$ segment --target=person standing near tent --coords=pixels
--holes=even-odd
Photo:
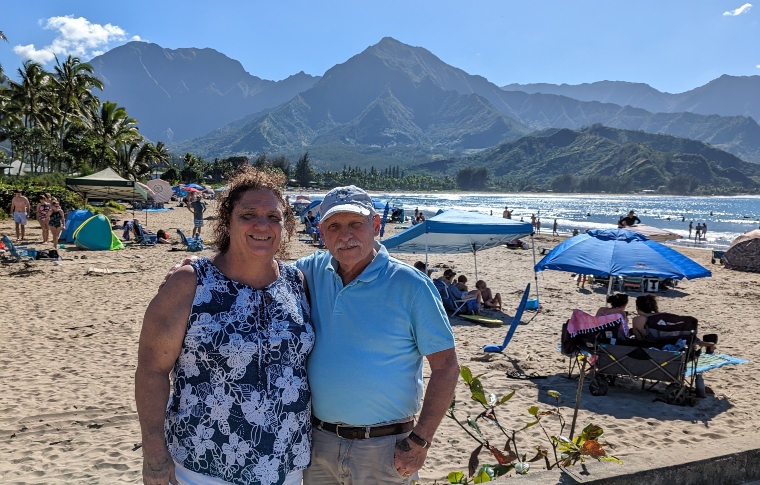
[[[49,217],[49,226],[52,234],[51,241],[55,249],[58,245],[58,241],[61,233],[65,228],[65,215],[57,199],[53,198],[51,204],[52,208]]]
[[[27,223],[27,218],[31,208],[29,200],[22,194],[22,189],[16,189],[14,197],[13,197],[10,210],[13,215],[15,225],[16,239],[17,242],[23,240],[25,236],[25,227]]]
[[[52,208],[50,202],[44,194],[40,196],[40,198],[36,208],[36,217],[41,228],[42,232],[43,241],[41,242],[44,244],[48,242],[50,230],[48,222],[49,213],[51,212]]]
[[[201,199],[200,194],[195,194],[194,196],[190,196],[190,201],[187,206],[188,210],[192,212],[194,216],[194,225],[192,233],[192,238],[200,237],[202,228],[204,224],[203,215],[206,210],[207,206]]]

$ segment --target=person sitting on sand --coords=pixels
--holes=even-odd
[[[629,296],[624,293],[616,293],[618,294],[609,295],[606,300],[610,307],[602,307],[597,310],[596,315],[597,316],[616,314],[621,314],[627,317],[627,313],[625,309],[629,301]]]
[[[476,289],[480,291],[483,301],[483,305],[488,308],[495,308],[501,311],[502,309],[502,299],[500,293],[493,294],[491,289],[487,287],[486,281],[482,280],[478,280],[475,285]]]
[[[483,304],[482,295],[477,289],[467,293],[463,292],[456,287],[454,280],[456,272],[451,269],[446,269],[442,277],[438,278],[439,281],[443,282],[446,287],[450,289],[452,288],[456,289],[455,294],[450,295],[456,299],[467,300],[475,299],[478,303],[478,311],[482,308]]]
[[[157,231],[157,241],[156,239],[157,244],[172,244],[168,237],[170,237],[168,233],[167,233],[162,229],[161,229]]]
[[[430,277],[433,271],[432,269],[428,269],[427,272],[426,271],[426,264],[421,261],[416,261],[413,266],[418,270],[424,274],[426,273],[427,275],[429,277]]]

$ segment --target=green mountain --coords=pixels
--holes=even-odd
[[[193,48],[167,49],[155,44],[143,42],[129,42],[92,59],[90,63],[104,83],[103,99],[114,101],[127,109],[130,115],[138,120],[141,133],[150,139],[174,142],[201,136],[216,128],[250,114],[280,105],[313,86],[319,78],[301,72],[280,81],[265,80],[247,73],[239,62],[209,48],[201,49]]]
[[[669,187],[671,192],[691,192],[697,185],[740,190],[757,190],[760,186],[760,165],[746,162],[731,154],[701,142],[665,135],[658,135],[635,131],[614,129],[597,124],[582,130],[552,129],[492,148],[468,157],[444,160],[417,165],[413,169],[455,175],[458,170],[467,167],[487,167],[493,176],[527,180],[536,186],[552,187],[558,190],[574,190],[585,180],[610,184],[609,191],[658,189],[663,186]],[[691,190],[684,190],[679,184],[692,184]]]
[[[507,91],[520,91],[532,94],[539,93],[560,95],[584,101],[595,101],[639,108],[652,112],[672,113],[677,112],[689,112],[699,114],[729,116],[746,116],[760,121],[760,76],[735,76],[723,75],[700,87],[681,93],[674,94],[660,91],[646,84],[620,81],[604,81],[574,85],[563,84],[559,85],[542,83],[530,84],[512,84],[501,87]]]
[[[760,162],[760,126],[750,117],[706,115],[685,112],[671,113],[653,113],[639,108],[595,101],[582,101],[559,95],[504,90],[480,76],[471,75],[442,61],[426,49],[410,46],[391,38],[384,38],[377,44],[327,71],[315,85],[282,105],[213,131],[207,135],[172,147],[175,151],[190,151],[209,158],[228,155],[305,150],[315,154],[319,146],[340,144],[349,147],[381,147],[389,163],[397,163],[400,148],[405,152],[414,146],[418,152],[427,151],[449,157],[516,139],[532,131],[553,128],[579,129],[598,123],[615,128],[667,134],[704,141],[750,161]],[[333,166],[335,161],[315,158],[316,163]],[[406,160],[413,163],[420,159]],[[364,164],[359,158],[355,163]]]

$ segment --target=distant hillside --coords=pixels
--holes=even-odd
[[[203,135],[227,123],[253,113],[280,105],[313,86],[319,78],[301,72],[279,82],[261,79],[246,72],[240,63],[212,49],[185,48],[181,49],[166,49],[154,44],[142,42],[129,42],[89,61],[95,69],[95,74],[103,80],[105,87],[101,99],[114,101],[125,107],[130,115],[138,120],[141,133],[152,140],[179,141]]]
[[[594,101],[583,101],[553,94],[529,94],[517,91],[505,91],[482,77],[471,75],[447,64],[425,49],[409,46],[391,38],[385,38],[361,53],[327,71],[316,84],[287,103],[260,116],[247,118],[248,122],[224,127],[208,135],[180,145],[184,149],[209,157],[243,153],[284,151],[337,143],[349,146],[380,146],[393,158],[396,147],[426,147],[435,151],[480,149],[517,138],[531,131],[552,128],[578,129],[598,123],[617,128],[667,134],[704,141],[751,161],[760,162],[760,125],[750,118],[737,116],[729,117],[688,113],[654,113],[638,108]]]
[[[756,121],[760,121],[760,76],[735,76],[723,75],[707,84],[683,93],[673,94],[660,91],[646,84],[617,81],[605,81],[576,85],[560,84],[515,84],[505,85],[502,89],[509,91],[520,91],[532,94],[537,93],[560,95],[584,101],[596,101],[640,108],[653,112],[689,112],[699,114],[729,116],[744,116],[751,117]]]
[[[460,169],[469,166],[487,167],[494,176],[529,180],[538,185],[548,187],[559,178],[592,179],[624,182],[624,186],[633,191],[658,188],[669,184],[676,177],[705,186],[751,190],[760,189],[760,165],[746,162],[729,153],[719,150],[704,143],[665,135],[656,135],[595,125],[583,130],[553,129],[519,139],[469,157],[439,161],[418,165],[412,169],[454,174]],[[611,187],[610,191],[620,189]]]

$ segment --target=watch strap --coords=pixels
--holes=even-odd
[[[408,435],[408,439],[424,449],[426,449],[430,448],[431,444],[431,443],[425,440],[418,435],[413,431]]]

